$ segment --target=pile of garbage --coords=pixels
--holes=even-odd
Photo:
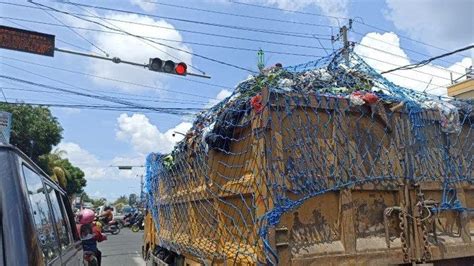
[[[449,99],[445,97],[433,96],[401,87],[389,82],[363,62],[363,66],[356,64],[352,67],[348,67],[340,60],[333,60],[328,64],[319,68],[300,71],[294,67],[284,68],[280,63],[263,70],[259,75],[251,76],[237,85],[232,95],[208,110],[199,113],[191,128],[183,141],[178,144],[173,152],[168,158],[167,166],[178,153],[187,149],[186,144],[190,138],[202,145],[206,153],[211,149],[226,153],[230,151],[230,145],[235,127],[246,127],[250,121],[249,115],[252,109],[259,113],[265,108],[261,92],[263,88],[267,88],[271,94],[291,94],[308,95],[315,94],[321,96],[349,99],[352,106],[371,105],[379,102],[390,107],[392,111],[403,108],[407,109],[411,108],[418,112],[423,109],[437,109],[442,119],[441,124],[442,131],[446,133],[459,133],[461,129],[460,122],[461,116],[472,115],[473,104],[469,102]],[[354,55],[359,62],[361,59]]]

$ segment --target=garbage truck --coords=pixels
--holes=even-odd
[[[144,258],[152,265],[396,265],[411,264],[444,265],[473,265],[474,259],[474,189],[473,168],[474,122],[473,102],[432,95],[399,86],[384,78],[369,66],[356,54],[351,54],[349,60],[342,58],[340,53],[292,68],[279,64],[265,69],[238,84],[232,95],[215,106],[198,114],[191,128],[169,154],[152,153],[147,158],[147,175],[146,179],[147,205],[144,239],[142,249]]]

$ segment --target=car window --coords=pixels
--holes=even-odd
[[[59,249],[55,231],[54,228],[54,224],[51,219],[52,215],[48,206],[46,193],[41,177],[33,171],[24,165],[23,166],[23,172],[27,188],[30,205],[30,210],[39,240],[40,245],[44,256],[47,261],[52,260],[59,256]]]
[[[69,222],[64,214],[63,209],[58,199],[57,191],[48,185],[46,185],[54,217],[54,224],[58,233],[61,246],[63,250],[69,247],[71,243],[71,239],[70,230],[69,225],[68,227]]]

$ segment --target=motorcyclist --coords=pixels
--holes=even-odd
[[[97,259],[99,266],[101,265],[101,252],[97,246],[97,242],[101,242],[107,239],[106,235],[102,234],[98,229],[93,222],[95,217],[95,213],[91,210],[87,209],[82,209],[77,217],[79,222],[76,226],[81,238],[83,249],[83,251],[88,251],[94,253]]]
[[[104,211],[99,215],[99,219],[104,223],[104,225],[108,224],[109,222],[113,220],[113,208],[109,206],[105,206],[104,209]]]

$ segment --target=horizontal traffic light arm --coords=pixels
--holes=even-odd
[[[145,64],[122,60],[120,58],[116,57],[107,57],[96,55],[80,52],[55,47],[54,50],[58,52],[66,53],[81,56],[93,58],[103,60],[110,61],[117,64],[122,63],[120,64],[125,64],[142,67],[151,69],[150,68],[150,64]],[[200,74],[192,73],[187,72],[186,75],[188,76],[192,76],[210,79],[211,77],[209,76]],[[164,73],[166,72],[161,72]],[[177,75],[179,74],[174,74]],[[180,75],[183,76],[185,75]]]

